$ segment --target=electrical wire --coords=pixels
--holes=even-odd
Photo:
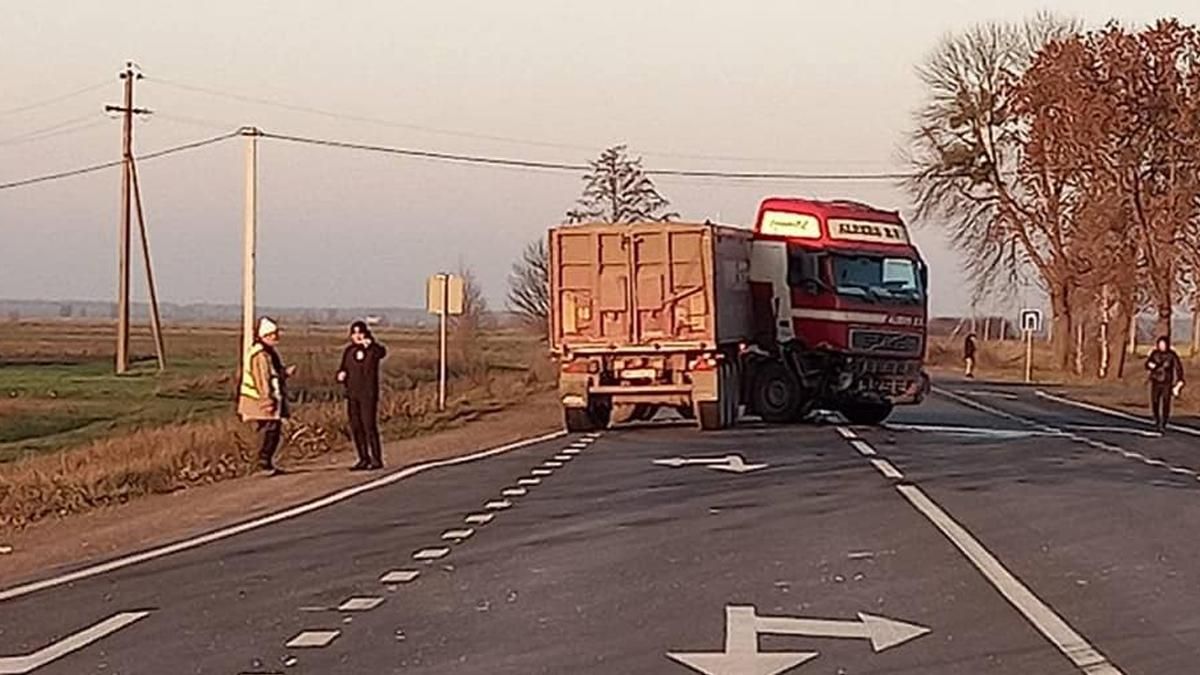
[[[99,89],[110,85],[110,81],[105,81],[76,90],[49,98],[22,105],[18,107],[0,110],[0,117],[11,115],[32,110],[76,97]]]
[[[282,134],[262,132],[263,138],[302,144],[366,151],[439,161],[540,170],[579,172],[589,171],[591,167],[586,164],[539,161],[441,152]],[[664,170],[645,170],[646,175],[682,178],[710,178],[752,181],[891,181],[912,177],[909,173],[834,173],[830,174],[812,173],[738,172],[706,170],[662,169]]]
[[[42,138],[55,136],[64,133],[105,123],[106,119],[96,119],[98,114],[90,114],[60,122],[11,137],[0,139],[0,145],[9,145]],[[88,122],[85,126],[79,127],[81,122]],[[78,127],[74,130],[70,127]]]
[[[79,168],[0,184],[0,190],[12,189],[40,183],[54,181],[79,176],[120,166],[124,163],[123,158]],[[135,160],[150,160],[218,143],[241,134],[239,130],[200,140],[171,147],[145,154],[137,155]]]

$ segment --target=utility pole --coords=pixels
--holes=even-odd
[[[239,132],[246,140],[245,155],[244,230],[243,235],[243,319],[242,358],[248,353],[254,339],[255,325],[256,242],[257,220],[257,154],[258,140],[262,133],[260,129],[253,127],[243,127]]]
[[[118,75],[124,84],[124,100],[122,106],[105,105],[105,112],[119,112],[123,114],[122,154],[123,160],[118,266],[118,307],[115,370],[118,375],[126,373],[129,365],[130,275],[130,261],[133,160],[133,115],[149,114],[149,110],[134,107],[134,81],[143,77],[133,62],[127,62],[125,69]]]

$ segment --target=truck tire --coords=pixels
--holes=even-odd
[[[840,411],[850,423],[856,425],[875,426],[884,422],[893,410],[893,403],[885,401],[857,401],[842,406]]]
[[[796,420],[801,404],[801,394],[799,386],[792,374],[779,362],[767,362],[760,366],[754,380],[751,397],[754,409],[767,423],[788,423]]]
[[[594,431],[608,427],[611,419],[611,406],[593,403],[586,408],[564,408],[564,424],[568,432],[575,433]]]
[[[698,418],[700,428],[705,431],[716,431],[725,428],[723,423],[722,404],[718,401],[703,401],[695,404],[696,416]]]

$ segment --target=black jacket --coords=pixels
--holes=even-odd
[[[977,346],[975,338],[968,336],[964,342],[964,358],[975,358]]]
[[[344,384],[348,397],[358,399],[377,399],[379,391],[379,371],[381,361],[386,357],[387,351],[382,344],[372,341],[370,345],[362,346],[351,344],[344,351],[339,371],[346,373]]]
[[[1181,361],[1174,350],[1169,349],[1165,351],[1153,350],[1146,362],[1146,368],[1149,372],[1151,382],[1157,384],[1164,384],[1169,386],[1184,380],[1183,370]]]

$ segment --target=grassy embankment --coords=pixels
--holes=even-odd
[[[239,337],[236,329],[207,327],[174,328],[167,333],[168,372],[156,373],[151,342],[144,332],[135,336],[132,352],[142,356],[128,377],[111,375],[111,325],[69,323],[0,323],[0,529],[18,528],[43,518],[73,514],[151,494],[168,492],[245,475],[253,471],[254,437],[233,415]],[[384,398],[380,410],[384,440],[410,437],[462,424],[480,416],[505,409],[552,384],[552,372],[541,367],[542,349],[524,333],[500,331],[485,333],[473,343],[470,359],[452,358],[448,410],[436,411],[436,334],[426,331],[382,330],[378,337],[390,348],[383,375]],[[347,449],[339,385],[333,380],[345,335],[339,328],[286,328],[281,353],[300,370],[291,384],[294,406],[281,455],[284,465]]]

